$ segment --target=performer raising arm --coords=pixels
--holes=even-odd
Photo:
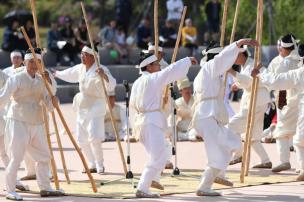
[[[94,59],[93,52],[94,50],[90,47],[84,45],[81,54],[82,63],[63,71],[56,71],[55,76],[65,81],[73,83],[79,83],[79,88],[80,92],[74,97],[73,104],[74,109],[77,111],[77,127],[76,131],[78,143],[86,157],[89,163],[90,172],[104,173],[102,142],[105,138],[104,129],[104,118],[106,114],[106,100],[104,92],[102,90],[102,81],[100,75],[106,81],[105,86],[107,91],[113,91],[116,85],[116,81],[105,66],[102,66],[98,69]]]
[[[228,46],[221,52],[222,48],[215,46],[207,48],[207,62],[203,64],[200,71],[194,81],[194,89],[195,101],[194,105],[195,109],[193,119],[194,128],[200,136],[201,135],[205,142],[206,151],[208,159],[208,166],[204,173],[196,194],[200,196],[217,196],[221,194],[213,191],[211,187],[215,179],[220,173],[221,171],[225,171],[231,157],[232,152],[240,149],[241,143],[240,138],[225,126],[228,122],[228,113],[225,107],[223,99],[224,93],[223,74],[232,67],[233,64],[238,64],[238,55],[241,50],[241,46],[246,45],[257,46],[258,44],[257,40],[247,39],[242,39]]]
[[[190,66],[197,63],[196,59],[187,57],[172,64],[161,71],[159,62],[156,56],[152,54],[143,54],[141,60],[139,67],[142,72],[142,76],[135,81],[132,88],[130,100],[130,105],[137,113],[135,120],[134,129],[140,137],[140,141],[144,146],[150,157],[150,158],[143,171],[137,188],[136,196],[143,198],[152,198],[159,197],[159,195],[149,192],[149,188],[151,185],[152,181],[164,168],[169,155],[170,155],[165,143],[165,134],[167,126],[167,122],[165,117],[161,110],[162,91],[170,83],[176,80],[184,78],[188,71]]]

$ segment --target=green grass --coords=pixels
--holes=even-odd
[[[49,29],[48,27],[40,27],[39,29],[40,39],[43,47],[46,48],[47,46],[47,33]],[[0,44],[2,44],[3,38],[4,27],[0,27]]]

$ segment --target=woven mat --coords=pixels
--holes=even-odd
[[[100,198],[117,198],[121,199],[126,198],[133,198],[135,193],[136,189],[134,189],[131,181],[124,179],[104,185],[100,185],[101,182],[106,182],[110,180],[118,179],[123,176],[111,175],[103,175],[101,176],[95,175],[98,192],[94,193],[91,188],[91,185],[89,181],[71,181],[71,184],[67,184],[66,182],[60,182],[60,187],[65,191],[66,195],[85,197]],[[162,191],[152,189],[153,192],[158,192],[162,195],[166,195],[188,193],[193,193],[197,188],[201,177],[202,171],[194,170],[182,170],[181,175],[172,177],[170,173],[164,173],[161,179],[161,184],[163,184],[166,190]],[[279,183],[294,182],[296,178],[296,175],[290,174],[274,174],[267,170],[257,170],[253,171],[250,171],[250,175],[245,178],[245,183],[240,183],[239,180],[240,176],[239,171],[231,171],[227,173],[227,177],[234,183],[234,188],[262,185],[265,184],[272,184]],[[31,190],[31,193],[38,193],[38,188],[36,185],[35,181],[29,182]],[[218,190],[223,189],[229,189],[230,187],[223,186],[215,183],[212,187]],[[134,183],[137,184],[139,176],[135,176]],[[29,184],[26,181],[25,184]],[[104,180],[97,180],[102,179]]]

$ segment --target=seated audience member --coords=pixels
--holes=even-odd
[[[175,30],[171,21],[167,20],[166,19],[165,25],[160,31],[160,35],[159,40],[163,42],[163,47],[174,47],[176,42],[177,34]]]
[[[138,27],[137,32],[137,44],[138,48],[145,49],[149,48],[148,47],[148,43],[149,43],[151,39],[152,33],[150,26],[150,20],[148,18],[144,18],[141,23]]]
[[[192,20],[189,18],[185,20],[185,25],[182,29],[182,44],[183,46],[188,48],[192,51],[192,55],[194,55],[198,47],[197,42],[197,29],[192,24]]]

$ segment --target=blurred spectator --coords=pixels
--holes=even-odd
[[[24,27],[27,34],[31,42],[34,48],[36,45],[35,31],[34,27],[33,22],[32,20],[27,20],[25,24],[25,27]],[[20,43],[19,48],[23,50],[27,50],[29,48],[25,39],[22,34],[22,38],[20,39]]]
[[[58,24],[56,22],[52,22],[54,23],[51,23],[51,28],[48,32],[47,37],[47,48],[54,52],[56,55],[56,60],[57,66],[60,65],[61,58],[62,54],[62,50],[63,46],[60,46],[60,42],[61,36],[58,28]]]
[[[137,32],[137,46],[142,49],[147,49],[148,47],[148,42],[150,42],[152,33],[150,26],[150,20],[148,18],[144,18],[141,23],[138,27]]]
[[[76,40],[76,45],[78,53],[79,52],[81,52],[81,51],[84,46],[89,44],[88,34],[87,29],[85,22],[85,21],[83,18],[79,23],[78,27],[76,28],[75,28],[74,32]]]
[[[116,42],[119,47],[120,51],[121,49],[122,54],[122,58],[124,58],[128,56],[128,61],[129,59],[129,54],[127,54],[131,51],[129,51],[129,47],[127,43],[126,42],[126,35],[123,28],[122,27],[118,27],[116,34]]]
[[[23,60],[22,53],[18,50],[14,50],[14,51],[10,53],[10,57],[12,65],[4,69],[3,72],[9,76],[12,76],[13,75],[20,70],[24,69],[22,68],[18,68],[23,66]]]
[[[192,24],[192,20],[189,18],[185,20],[185,27],[182,28],[182,44],[183,46],[188,48],[191,49],[192,53],[193,56],[198,47],[197,42],[197,30]]]
[[[6,51],[10,51],[10,52],[14,50],[19,49],[20,38],[21,39],[22,37],[22,33],[18,32],[17,30],[19,27],[19,22],[15,20],[16,21],[13,21],[11,26],[7,26],[4,31],[3,36],[3,38],[2,49]]]
[[[130,21],[132,14],[132,5],[130,0],[115,0],[115,12],[116,16],[117,24],[118,27],[122,27],[125,34],[128,34],[128,29],[129,27]]]
[[[167,0],[166,6],[167,8],[167,20],[170,20],[173,24],[175,28],[177,28],[181,17],[184,5],[182,0]]]
[[[72,26],[72,20],[70,17],[66,16],[64,19],[64,24],[61,30],[60,31],[60,35],[62,38],[62,40],[66,41],[66,43],[63,48],[62,50],[67,53],[68,57],[68,59],[65,54],[63,57],[66,62],[69,61],[71,66],[74,65],[74,62],[78,52],[76,46],[76,41],[74,33]]]
[[[165,25],[160,31],[160,35],[159,40],[162,41],[163,45],[163,47],[174,47],[176,42],[177,34],[174,28],[173,27],[172,22],[168,20],[166,20]]]
[[[210,39],[210,33],[211,35],[213,40],[215,41],[219,32],[220,25],[220,21],[221,3],[217,0],[212,0],[208,2],[205,8],[205,12],[207,17],[207,28],[208,32],[205,33],[204,38],[205,43],[208,43]]]
[[[116,38],[117,33],[116,26],[117,24],[115,20],[111,20],[109,24],[102,29],[99,34],[98,34],[101,39],[102,45],[102,46],[107,48],[109,49],[113,49],[119,53],[119,56],[121,60],[121,57],[125,55],[125,54],[118,44],[117,45]]]

